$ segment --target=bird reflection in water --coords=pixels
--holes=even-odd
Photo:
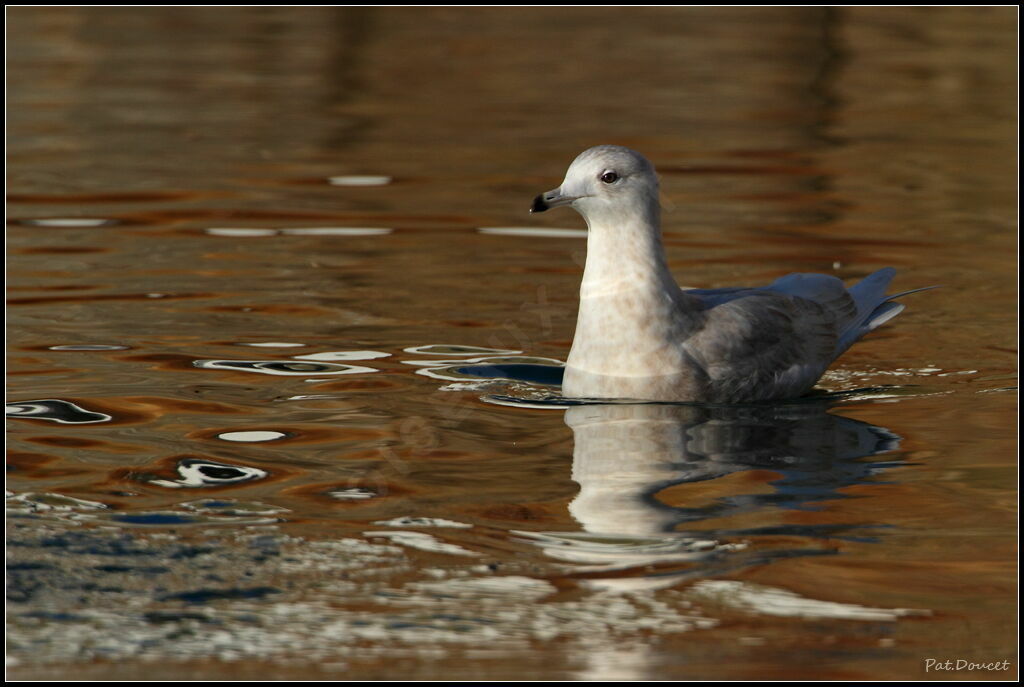
[[[627,589],[648,589],[669,586],[684,578],[714,574],[783,557],[830,554],[834,548],[822,546],[821,539],[858,537],[857,525],[776,524],[746,529],[687,529],[698,522],[765,511],[766,520],[779,521],[767,513],[774,509],[816,510],[821,502],[842,497],[841,489],[869,481],[874,473],[901,462],[865,460],[898,448],[899,438],[888,430],[828,412],[828,401],[804,401],[780,405],[712,406],[669,404],[590,404],[570,406],[564,419],[575,435],[572,476],[581,489],[568,508],[583,532],[520,532],[540,545],[550,557],[576,564],[575,572],[593,586]],[[666,488],[680,484],[714,480],[736,473],[756,470],[777,473],[770,493],[726,493],[716,484],[717,499],[705,505],[668,505],[656,496]]]

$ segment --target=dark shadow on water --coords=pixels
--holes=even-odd
[[[474,365],[460,366],[455,369],[457,373],[471,377],[517,381],[548,386],[561,386],[564,368],[556,366],[525,364],[494,364],[492,365]]]

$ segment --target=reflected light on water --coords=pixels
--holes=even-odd
[[[507,7],[13,7],[9,8],[8,113],[8,668],[11,679],[392,680],[921,680],[921,646],[988,661],[1016,656],[1017,191],[1016,9],[1008,7],[749,6]],[[537,191],[557,185],[572,154],[603,142],[639,149],[660,169],[668,264],[679,281],[702,289],[767,282],[789,272],[832,272],[848,283],[889,264],[911,285],[949,285],[921,297],[895,326],[873,334],[822,380],[826,391],[797,403],[746,410],[564,399],[558,384],[571,344],[587,233],[578,217],[548,228],[527,210]],[[982,671],[947,675],[961,680],[1007,676]]]
[[[340,175],[328,177],[328,183],[335,186],[381,186],[390,184],[392,180],[391,176],[375,175]]]
[[[252,360],[200,360],[194,361],[193,365],[198,368],[218,370],[225,370],[284,376],[336,375],[372,373],[379,371],[370,367],[332,363],[316,362],[268,360],[264,361]]]
[[[117,223],[115,219],[79,217],[81,218],[48,218],[26,219],[20,220],[21,223],[28,226],[34,226],[56,228],[93,228],[113,225]]]
[[[585,532],[520,532],[540,545],[550,557],[580,565],[590,586],[599,584],[596,572],[615,573],[599,583],[607,588],[654,589],[673,585],[675,580],[762,563],[775,558],[828,553],[828,549],[803,544],[797,549],[780,548],[758,533],[770,511],[814,509],[819,502],[842,497],[839,490],[870,480],[878,471],[899,463],[862,460],[898,449],[900,439],[887,430],[829,413],[825,403],[741,407],[624,403],[572,405],[565,412],[565,422],[574,432],[573,478],[581,488],[567,508]],[[681,499],[680,485],[710,482],[747,471],[771,471],[770,492],[726,493],[707,504],[706,489],[691,491],[696,506]],[[798,537],[813,536],[814,526],[784,525],[770,527],[772,538],[787,532]],[[756,524],[732,528],[691,529],[702,521]],[[678,493],[669,505],[658,496],[664,493]],[[830,528],[830,536],[842,536],[841,529]]]
[[[237,442],[266,442],[288,437],[286,433],[268,430],[247,430],[245,431],[238,431],[221,433],[216,437],[226,441]]]
[[[285,235],[310,236],[378,236],[390,234],[394,231],[392,228],[372,227],[307,227],[305,228],[290,228],[282,229],[281,233]]]
[[[6,413],[7,417],[46,420],[63,424],[88,424],[106,422],[113,418],[105,413],[89,411],[74,403],[58,399],[46,399],[42,400],[14,402],[6,405]]]
[[[252,467],[219,463],[207,460],[187,458],[178,462],[175,468],[180,478],[173,480],[152,478],[147,480],[151,485],[169,488],[192,488],[217,487],[262,479],[269,475],[266,471]]]

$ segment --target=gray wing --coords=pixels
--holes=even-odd
[[[716,400],[723,402],[754,400],[805,393],[813,385],[837,354],[840,335],[857,316],[857,307],[840,280],[826,275],[788,275],[763,288],[687,289],[683,293],[694,298],[702,314],[701,324],[685,343],[684,348],[707,375]]]
[[[698,297],[705,308],[709,308],[731,301],[756,294],[767,292],[786,295],[817,303],[833,313],[843,329],[858,318],[858,308],[842,281],[830,275],[818,274],[795,273],[780,278],[765,287],[730,287],[711,289],[683,288],[685,294]],[[853,288],[856,289],[875,277],[887,277],[886,284],[891,277],[888,270],[881,270]]]
[[[689,288],[683,287],[683,291],[689,295],[698,297],[705,308],[712,307],[719,304],[733,299],[741,295],[754,291],[761,290],[755,287],[730,287],[711,289],[705,289]]]

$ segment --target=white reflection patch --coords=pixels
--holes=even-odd
[[[72,228],[79,227],[83,228],[104,226],[115,224],[116,220],[101,218],[40,218],[23,220],[20,222],[27,225],[60,228]]]
[[[293,235],[310,235],[315,236],[319,235],[330,236],[362,236],[385,235],[393,232],[393,228],[375,227],[308,227],[304,228],[289,228],[280,230],[282,234]]]
[[[261,228],[229,227],[217,227],[213,228],[208,228],[204,230],[207,234],[216,236],[227,237],[261,237],[272,236],[278,234],[277,229]]]
[[[328,183],[337,186],[378,186],[387,185],[391,183],[393,179],[389,176],[379,175],[340,175],[328,177]]]
[[[462,547],[444,542],[428,534],[409,531],[368,531],[363,534],[369,537],[381,537],[389,539],[396,543],[412,548],[426,551],[466,556],[480,556],[481,554]]]
[[[222,433],[216,436],[224,441],[241,442],[262,442],[271,441],[286,437],[287,435],[281,432],[268,430],[252,430],[248,431],[235,431]]]
[[[378,370],[369,367],[343,364],[307,361],[290,361],[272,360],[268,361],[236,360],[203,360],[192,362],[195,367],[206,369],[215,369],[283,376],[301,376],[306,377],[318,375],[336,375],[378,372]]]
[[[810,599],[784,589],[736,581],[718,580],[703,580],[693,585],[689,591],[699,596],[708,597],[728,606],[737,607],[760,614],[782,617],[798,617],[810,619],[833,619],[875,621],[895,621],[900,617],[930,615],[930,611],[916,609],[867,607],[858,605]]]
[[[304,355],[294,356],[295,359],[320,361],[365,360],[369,360],[390,357],[391,354],[378,351],[331,351]]]

